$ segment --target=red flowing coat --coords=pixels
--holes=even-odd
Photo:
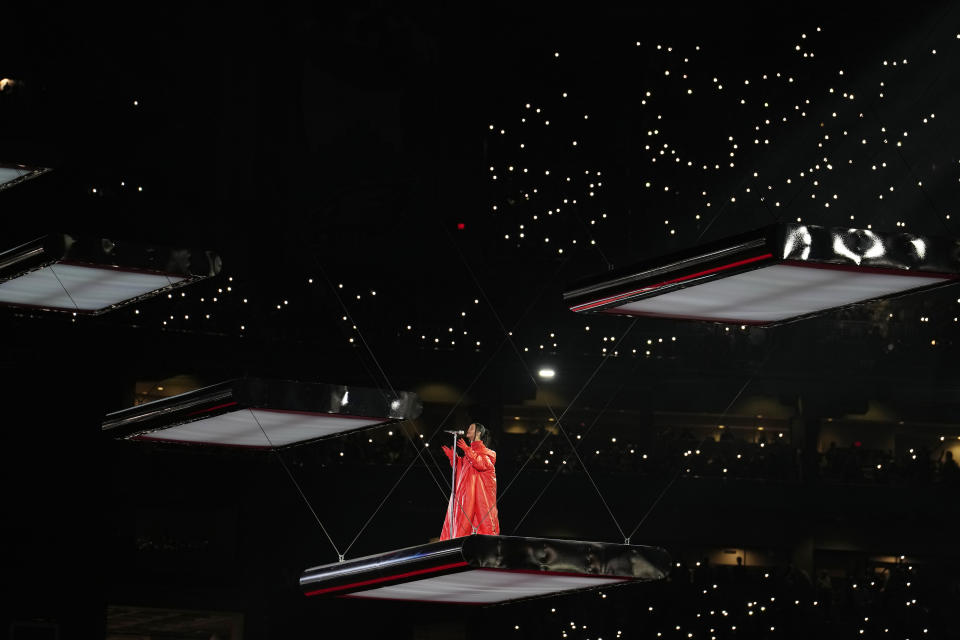
[[[454,455],[452,451],[445,451],[452,464],[456,464],[456,491],[448,507],[440,539],[444,540],[474,534],[499,535],[500,530],[496,502],[496,474],[495,469],[496,453],[485,446],[482,441],[475,441],[464,452],[462,457]],[[453,535],[451,535],[451,512],[453,516]]]

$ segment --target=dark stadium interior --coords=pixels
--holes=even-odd
[[[0,163],[37,164],[53,171],[0,191],[0,252],[51,232],[214,251],[223,267],[215,277],[97,316],[1,306],[0,389],[5,400],[3,574],[9,589],[0,622],[8,638],[202,639],[344,637],[447,638],[956,638],[960,586],[960,417],[960,288],[953,286],[850,306],[773,327],[571,312],[561,296],[573,283],[644,260],[785,221],[953,239],[960,231],[960,6],[939,1],[886,12],[871,4],[842,10],[834,3],[593,6],[365,2],[335,6],[300,2],[106,7],[23,2],[4,11],[0,82]],[[450,479],[442,429],[461,428],[480,421],[495,434],[501,534],[660,546],[675,560],[667,580],[486,607],[303,597],[296,580],[307,567],[426,543],[440,535]],[[115,440],[100,432],[109,412],[244,376],[413,391],[424,404],[415,420],[276,451]]]

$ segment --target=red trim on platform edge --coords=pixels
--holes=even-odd
[[[590,574],[584,574],[572,572],[554,572],[537,570],[509,569],[477,568],[470,571],[533,574],[537,575],[599,579],[606,580],[610,583],[631,581],[637,579],[632,576],[605,576]],[[420,570],[413,572],[356,583],[340,587],[335,587],[320,591],[309,592],[305,595],[312,595],[326,591],[339,590],[370,583],[397,579],[420,573],[435,571],[451,567],[462,566],[469,563],[464,562],[455,564],[446,565],[433,569]],[[352,594],[344,594],[343,597],[362,597]]]
[[[631,291],[591,302],[570,307],[571,311],[577,312],[584,311],[606,304],[618,301],[641,293],[648,292],[667,285],[685,281],[698,277],[715,273],[762,260],[768,259],[773,257],[773,253],[767,253],[762,255],[749,258],[718,267],[713,268],[666,281]]]
[[[232,402],[226,403],[203,409],[187,414],[189,416],[212,412],[213,411],[224,408],[237,405],[238,404],[237,400]]]
[[[340,591],[360,586],[394,580],[416,575],[435,572],[469,565],[465,560],[457,563],[452,563],[435,567],[422,569],[409,572],[352,583],[344,585],[316,590],[305,593],[306,597],[334,591]]]
[[[396,598],[380,597],[372,595],[365,595],[361,592],[342,594],[338,596],[343,598],[370,599],[383,601],[416,602],[464,605],[487,605],[517,599],[523,599],[537,596],[524,596],[520,598],[510,598],[503,600],[486,601],[482,602],[445,600],[432,600],[413,598]],[[569,576],[587,578],[607,578],[610,584],[634,581],[638,579],[634,577],[614,576],[596,576],[589,574],[584,574],[565,572],[548,572],[536,570],[524,570],[479,568],[474,571],[486,571],[512,573],[538,574],[552,576]],[[588,587],[577,587],[557,591],[557,593],[569,591],[578,591],[582,589],[602,588],[602,585],[593,585]]]

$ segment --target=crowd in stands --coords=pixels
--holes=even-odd
[[[952,568],[936,564],[914,565],[907,562],[862,567],[858,570],[818,569],[812,575],[790,563],[779,566],[744,567],[739,556],[737,565],[713,566],[705,558],[692,564],[676,563],[667,581],[588,593],[555,601],[549,605],[530,604],[503,633],[509,638],[559,637],[568,639],[633,638],[810,638],[814,637],[887,638],[951,638],[952,620],[946,617],[960,601],[960,579]]]
[[[762,435],[752,441],[737,440],[724,434],[716,441],[711,437],[698,439],[683,431],[678,435],[665,433],[645,444],[599,437],[581,440],[584,444],[578,447],[579,459],[560,435],[526,434],[520,437],[514,454],[518,465],[529,459],[528,467],[553,469],[556,463],[562,464],[561,472],[571,473],[581,470],[581,460],[592,473],[637,473],[643,475],[668,473],[672,470],[684,476],[752,479],[774,482],[796,483],[807,479],[823,483],[928,486],[933,484],[960,487],[960,469],[951,451],[940,446],[918,447],[898,453],[867,448],[857,443],[840,448],[834,443],[812,456],[813,464],[806,462],[804,452],[780,434],[767,438]]]
[[[960,475],[952,451],[936,447],[919,446],[899,453],[866,448],[860,446],[838,447],[832,442],[827,449],[819,455],[819,475],[824,481],[850,484],[915,485],[928,485],[938,482],[948,486],[960,486]]]
[[[493,446],[498,452],[497,468],[512,471],[580,473],[585,465],[591,473],[652,475],[675,474],[694,477],[751,479],[782,483],[813,481],[824,483],[901,486],[960,485],[960,469],[951,451],[937,442],[898,452],[872,449],[856,443],[846,446],[829,445],[812,456],[808,456],[781,432],[746,440],[735,438],[726,431],[719,438],[695,436],[684,430],[667,430],[644,442],[594,434],[570,434],[569,440],[560,432],[539,431],[521,434],[500,434]],[[392,464],[430,464],[445,468],[447,464],[436,439],[431,447],[420,434],[410,435],[398,431],[358,433],[307,448],[303,454],[315,458],[323,465]]]
[[[906,561],[869,564],[863,561],[805,570],[787,562],[747,566],[743,563],[715,565],[705,558],[687,563],[673,550],[676,559],[666,580],[513,604],[503,617],[491,616],[492,636],[520,640],[549,637],[565,640],[615,640],[640,637],[655,640],[710,640],[754,638],[960,638],[949,615],[960,607],[960,571],[947,560]],[[960,486],[960,472],[949,448],[937,442],[896,452],[873,449],[855,443],[845,446],[830,444],[808,456],[783,433],[756,434],[749,440],[722,435],[718,438],[696,436],[682,429],[665,430],[644,441],[594,433],[541,432],[499,435],[493,447],[498,451],[498,466],[508,478],[514,473],[581,473],[584,465],[594,474],[682,475],[717,479],[726,477],[768,483],[818,482],[824,484],[879,486]],[[447,469],[438,441],[400,431],[363,433],[302,449],[328,465],[427,464]]]

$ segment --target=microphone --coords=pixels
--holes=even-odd
[[[445,433],[456,435],[465,435],[465,431],[461,430],[444,430]]]

